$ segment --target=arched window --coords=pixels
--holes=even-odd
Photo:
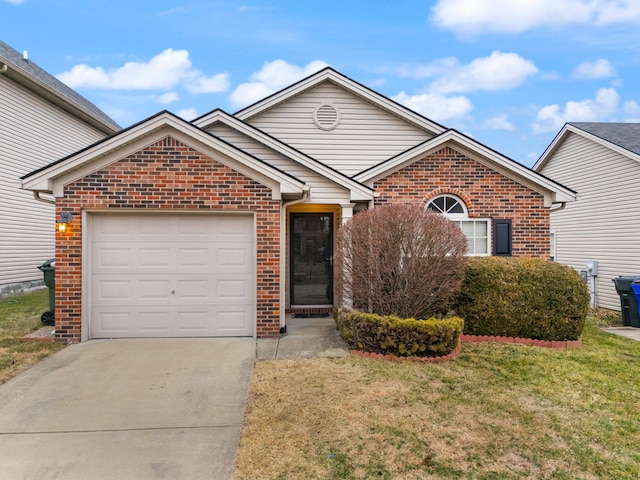
[[[469,218],[467,208],[464,202],[459,198],[453,195],[446,194],[437,196],[429,201],[426,208],[446,216],[452,221],[457,223],[467,238],[469,255],[490,255],[490,231],[488,219],[473,218]]]

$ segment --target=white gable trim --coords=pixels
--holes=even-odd
[[[373,193],[372,189],[331,168],[323,163],[312,158],[282,142],[234,117],[220,110],[217,110],[193,122],[195,125],[203,130],[218,122],[238,131],[277,152],[315,172],[336,184],[346,189],[350,192],[351,201],[369,201],[373,199]]]
[[[548,208],[554,203],[576,201],[576,193],[569,189],[513,161],[491,149],[454,130],[448,131],[413,148],[393,158],[355,176],[354,179],[371,186],[374,182],[391,174],[449,145],[454,149],[474,160],[511,179],[543,195],[545,199],[545,204]]]
[[[56,197],[62,197],[64,186],[142,149],[168,136],[180,141],[202,153],[212,157],[229,167],[270,188],[274,199],[280,200],[282,195],[302,195],[305,183],[268,165],[213,136],[208,134],[167,112],[164,112],[129,129],[96,144],[42,170],[34,173],[22,179],[21,188],[28,190],[51,193]]]
[[[640,163],[640,155],[583,130],[570,124],[565,124],[563,127],[533,167],[535,171],[540,172],[553,155],[566,139],[570,133],[574,133],[592,141]]]
[[[245,121],[294,97],[324,82],[329,81],[372,104],[413,125],[434,135],[444,132],[446,128],[380,94],[341,74],[331,67],[327,67],[319,72],[308,77],[264,99],[237,112],[234,116]]]

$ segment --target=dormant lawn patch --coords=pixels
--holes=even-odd
[[[35,340],[22,340],[23,337],[42,327],[40,319],[43,312],[49,309],[48,302],[48,291],[44,289],[30,293],[0,298],[0,385],[53,353],[62,349],[63,345]]]
[[[638,478],[640,459],[640,343],[601,332],[591,320],[582,336],[583,346],[578,349],[551,349],[515,344],[463,344],[460,354],[452,361],[437,364],[384,362],[360,357],[258,362],[252,380],[246,419],[234,479],[335,479],[556,478]]]

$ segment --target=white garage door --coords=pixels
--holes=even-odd
[[[91,338],[227,336],[253,336],[255,321],[255,293],[253,217],[244,215],[150,215],[91,214],[90,219],[90,334]]]

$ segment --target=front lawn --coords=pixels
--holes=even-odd
[[[595,326],[596,319],[590,318],[583,334],[583,348],[574,350],[556,350],[512,344],[465,344],[456,360],[438,364],[401,364],[354,357],[289,361],[283,360],[258,362],[254,372],[234,479],[445,479],[463,478],[486,479],[552,478],[565,479],[638,479],[640,471],[640,342],[605,333]]]
[[[60,349],[64,346],[53,342],[28,341],[19,340],[20,338],[42,327],[40,319],[42,313],[48,309],[48,290],[44,289],[30,293],[0,298],[0,385]]]

